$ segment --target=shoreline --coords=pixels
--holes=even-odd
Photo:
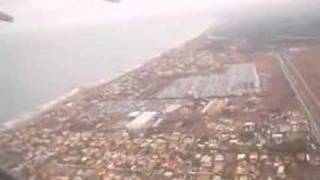
[[[298,170],[304,167],[317,168],[320,163],[300,163],[302,158],[294,158],[303,153],[304,160],[310,155],[309,159],[320,158],[320,154],[307,148],[312,142],[307,141],[307,119],[301,110],[290,105],[298,102],[290,93],[290,89],[277,61],[264,52],[254,57],[247,53],[221,48],[216,43],[209,40],[207,34],[203,33],[196,38],[186,42],[182,45],[148,61],[142,66],[126,73],[108,82],[75,91],[61,101],[47,105],[48,110],[33,118],[27,123],[18,125],[11,131],[4,132],[2,146],[10,152],[18,150],[22,160],[10,168],[14,171],[22,161],[31,174],[25,175],[45,179],[62,175],[68,179],[97,176],[96,180],[112,177],[128,177],[128,173],[140,172],[136,176],[141,179],[149,179],[149,172],[155,172],[152,179],[164,179],[161,177],[179,177],[186,166],[189,167],[184,177],[192,176],[203,177],[196,173],[206,173],[210,179],[216,176],[237,179],[239,168],[259,167],[257,171],[270,176],[274,176],[273,172],[268,171],[264,167],[266,161],[270,162],[271,168],[277,168],[282,171],[290,167],[283,165],[279,167],[276,163],[285,163],[290,157],[292,163],[298,164]],[[221,169],[221,163],[229,163],[228,172]],[[281,173],[287,176],[292,176],[291,171]],[[263,74],[270,78],[261,80]],[[249,170],[244,177],[251,177]],[[171,165],[170,174],[165,173]],[[155,161],[161,166],[154,166]],[[187,164],[195,160],[199,162]],[[307,173],[304,169],[301,173]]]
[[[138,71],[146,65],[150,63],[165,54],[173,50],[180,49],[191,43],[195,40],[201,37],[208,32],[211,26],[212,28],[213,23],[207,25],[207,27],[186,40],[175,44],[174,46],[170,47],[164,51],[154,55],[146,58],[147,60],[142,63],[139,63],[126,68],[126,70],[122,70],[109,80],[100,80],[95,82],[89,83],[84,84],[74,88],[62,95],[54,99],[39,105],[32,109],[35,110],[30,111],[4,121],[0,123],[3,126],[8,129],[12,129],[19,125],[19,123],[25,123],[23,122],[33,121],[34,118],[50,109],[51,108],[67,100],[67,99],[77,95],[83,89],[88,89],[97,88],[102,85],[109,85],[116,82],[122,78],[127,76],[137,71]]]
[[[34,117],[41,114],[43,112],[66,100],[68,98],[74,95],[80,91],[80,88],[74,88],[74,89],[64,95],[61,96],[55,99],[43,104],[39,106],[33,111],[7,121],[3,123],[6,128],[13,128],[20,123],[26,122],[30,120]]]

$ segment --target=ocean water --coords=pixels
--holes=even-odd
[[[70,91],[76,87],[101,80],[110,80],[125,72],[125,70],[143,62],[171,48],[175,47],[192,38],[206,29],[213,20],[209,17],[200,17],[186,18],[182,18],[150,19],[143,21],[86,26],[87,27],[70,27],[63,29],[58,29],[40,30],[36,32],[25,32],[0,34],[0,122],[4,122],[27,113],[33,111],[42,104],[54,99]]]

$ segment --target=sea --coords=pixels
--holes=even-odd
[[[129,69],[141,64],[162,53],[172,48],[178,47],[186,41],[195,37],[209,27],[213,21],[211,17],[202,17],[192,16],[192,18],[186,17],[178,17],[160,18],[105,24],[49,29],[25,32],[16,32],[0,34],[0,123],[4,123],[38,110],[44,104],[60,97],[76,88],[84,85],[102,81],[108,81],[124,73]]]

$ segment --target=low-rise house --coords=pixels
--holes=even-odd
[[[218,175],[214,175],[216,176],[213,176],[212,180],[222,180],[222,177]]]
[[[250,153],[249,159],[251,163],[257,163],[259,156],[260,155],[256,152],[251,152],[253,153]]]
[[[246,154],[242,153],[240,154],[238,154],[237,157],[237,161],[242,161],[246,159]]]
[[[197,160],[200,160],[202,156],[201,154],[197,154],[193,157]]]
[[[237,145],[239,142],[239,140],[237,139],[230,139],[229,142],[230,145]]]
[[[238,163],[238,166],[237,164],[235,175],[239,176],[244,175],[248,175],[249,173],[249,164],[247,162],[243,161],[243,162]]]
[[[254,132],[255,130],[255,123],[251,122],[246,122],[244,125],[245,131],[248,132]]]
[[[208,168],[212,167],[212,157],[207,155],[206,155],[201,158],[201,162],[203,166]]]
[[[175,174],[171,171],[166,171],[163,175],[165,179],[171,179],[174,175]]]
[[[268,155],[264,154],[260,156],[260,159],[261,161],[266,160],[268,159]]]
[[[249,180],[249,177],[245,175],[242,175],[237,177],[236,176],[235,180]]]
[[[296,155],[296,156],[298,160],[298,161],[303,162],[306,160],[306,154],[301,152]]]
[[[219,154],[215,155],[214,161],[216,162],[219,161],[224,161],[224,156],[222,154]]]
[[[282,133],[286,133],[291,131],[292,129],[290,125],[288,124],[279,124],[279,132]]]
[[[274,133],[273,135],[272,133],[272,138],[273,142],[277,144],[281,144],[283,141],[283,139],[284,135],[280,133]]]
[[[277,170],[277,176],[281,178],[285,178],[286,177],[285,170],[285,166],[282,165],[278,167]]]

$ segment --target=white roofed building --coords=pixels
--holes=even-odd
[[[160,114],[157,112],[143,112],[132,121],[127,124],[126,127],[131,130],[137,130],[146,128],[150,126],[156,121],[157,117]]]

